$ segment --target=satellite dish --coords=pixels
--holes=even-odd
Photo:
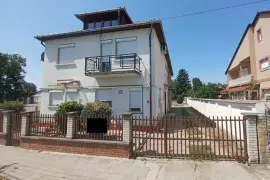
[[[41,61],[45,62],[44,61],[44,56],[45,52],[42,52],[41,57]]]

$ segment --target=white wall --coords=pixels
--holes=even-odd
[[[264,104],[259,102],[241,101],[235,101],[208,99],[203,99],[187,98],[187,104],[198,111],[202,114],[208,117],[214,121],[220,126],[222,125],[221,121],[217,121],[217,119],[224,119],[222,120],[229,119],[243,119],[243,115],[241,113],[247,112],[260,113],[265,113],[265,106]],[[225,131],[227,126],[228,133],[229,131],[230,133],[232,128],[232,134],[240,138],[240,134],[242,138],[243,136],[243,122],[236,121],[236,123],[230,123],[230,121],[222,121],[223,123],[223,127]],[[240,129],[241,129],[242,133],[240,133]],[[236,128],[236,132],[235,134],[235,130]]]
[[[153,112],[155,112],[155,114],[164,114],[165,112],[165,99],[164,92],[166,92],[167,94],[167,107],[168,109],[168,88],[164,86],[166,84],[167,86],[168,82],[168,74],[166,66],[167,66],[167,62],[165,56],[161,51],[161,46],[156,33],[157,32],[153,31],[152,36],[152,55],[153,69],[152,74],[153,72],[153,96],[155,100],[153,109],[154,108]],[[159,103],[159,98],[161,99],[161,103]]]
[[[86,36],[47,41],[46,45],[44,63],[43,86],[41,101],[42,101],[41,108],[41,113],[54,113],[57,107],[49,107],[49,101],[50,97],[49,90],[51,84],[55,84],[57,80],[70,79],[79,80],[83,88],[79,90],[80,100],[83,103],[95,101],[95,89],[104,87],[105,86],[109,86],[113,88],[114,96],[116,102],[113,108],[115,113],[120,113],[120,111],[127,111],[129,101],[128,94],[128,85],[132,86],[134,85],[143,86],[143,115],[149,116],[149,105],[147,102],[149,99],[149,35],[150,29],[143,29],[139,30],[135,30],[107,33],[99,35]],[[105,40],[112,39],[113,45],[113,51],[114,53],[116,44],[115,39],[129,37],[135,37],[137,38],[137,53],[140,58],[142,58],[141,70],[142,72],[141,76],[129,77],[119,77],[97,78],[86,76],[84,75],[85,67],[85,57],[100,56],[100,41]],[[61,66],[57,65],[58,51],[58,45],[75,43],[75,52],[74,56],[75,60],[73,65]],[[120,87],[125,92],[119,97],[115,92],[117,92]],[[153,104],[156,108],[155,99],[153,99],[154,103]],[[159,41],[155,37],[154,42]],[[153,115],[157,115],[154,111]]]

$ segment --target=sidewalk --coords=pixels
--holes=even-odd
[[[209,162],[211,161],[200,162],[184,160],[147,159],[142,158],[141,160],[132,160],[116,158],[100,157],[93,157],[89,156],[35,151],[22,149],[13,147],[0,146],[0,176],[4,176],[15,180],[32,180],[36,179],[41,180],[62,180],[66,179],[71,180],[166,180],[229,180],[237,180],[241,179],[250,180],[263,180],[270,179],[270,171],[268,167],[263,165],[253,165],[249,167],[245,165],[235,162],[228,162],[224,161],[220,162]]]

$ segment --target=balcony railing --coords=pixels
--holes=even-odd
[[[243,76],[239,78],[228,81],[228,84],[229,88],[230,86],[234,86],[246,84],[250,83],[252,79],[252,75],[250,73],[249,75]]]
[[[105,73],[120,71],[127,71],[132,70],[138,72],[142,71],[141,70],[141,58],[135,53],[130,53],[132,54],[111,55],[106,56],[102,56],[86,57],[85,60],[85,74],[92,74],[102,72],[107,72]]]

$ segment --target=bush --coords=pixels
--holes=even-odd
[[[57,109],[56,111],[56,115],[59,115],[64,114],[68,112],[72,112],[77,111],[81,112],[84,106],[81,104],[74,101],[68,101],[70,102],[65,102],[60,104]]]
[[[184,95],[178,95],[177,98],[177,102],[178,104],[182,104],[184,100]]]
[[[102,102],[96,102],[94,103],[87,103],[84,107],[81,113],[81,115],[89,117],[96,117],[94,116],[106,117],[111,116],[112,112],[112,110],[110,106],[109,105]]]
[[[14,110],[18,112],[23,111],[24,111],[24,104],[22,102],[12,101],[7,101],[3,103],[0,103],[0,109],[9,110]]]

